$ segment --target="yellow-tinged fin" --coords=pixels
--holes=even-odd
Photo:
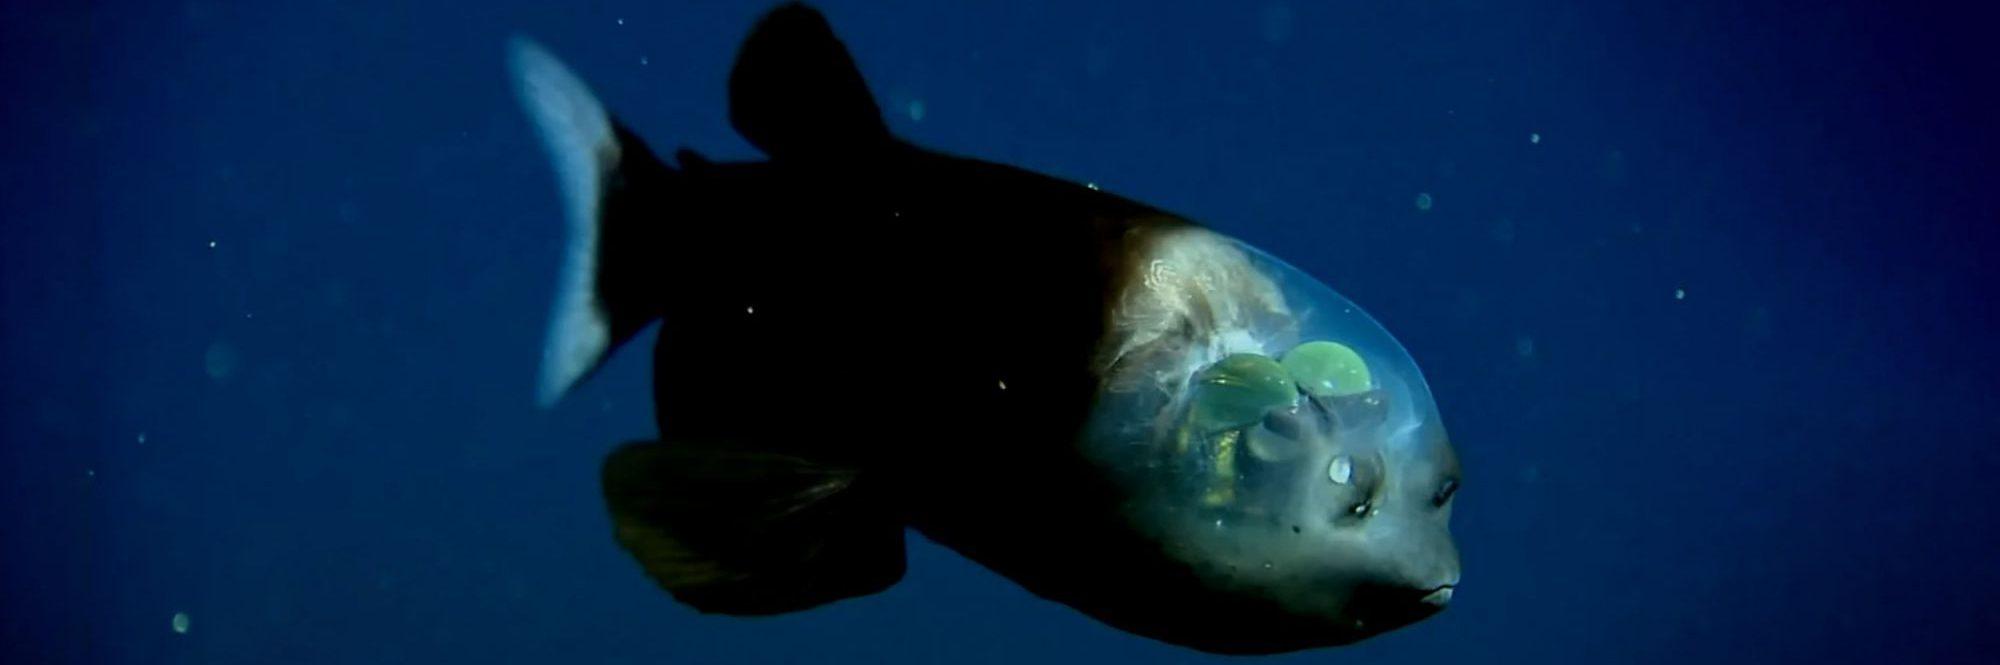
[[[652,441],[622,445],[604,463],[602,480],[617,539],[655,581],[683,602],[703,612],[739,615],[764,615],[803,610],[840,599],[871,594],[892,586],[905,572],[904,525],[860,471],[789,456],[729,446]]]

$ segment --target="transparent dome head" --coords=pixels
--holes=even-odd
[[[1315,612],[1343,615],[1349,590],[1363,583],[1429,588],[1456,582],[1457,558],[1440,514],[1456,484],[1457,466],[1428,386],[1411,357],[1383,326],[1352,302],[1301,270],[1238,241],[1197,227],[1156,231],[1130,249],[1130,272],[1120,284],[1098,363],[1102,384],[1082,443],[1087,455],[1123,484],[1126,519],[1198,571],[1239,587],[1296,587],[1314,591],[1289,600]]]

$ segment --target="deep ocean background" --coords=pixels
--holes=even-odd
[[[1465,560],[1465,583],[1448,613],[1354,647],[1293,655],[1288,662],[1415,663],[1968,662],[2000,645],[2000,409],[1995,307],[2000,60],[1986,15],[1911,2],[1565,2],[941,3],[823,2],[899,133],[928,145],[1082,180],[1198,218],[1284,256],[1365,306],[1397,334],[1425,369],[1467,469],[1454,524]],[[735,48],[765,3],[23,2],[0,8],[0,359],[0,662],[196,663],[1197,662],[1211,658],[1105,628],[914,536],[908,578],[885,594],[762,621],[699,616],[657,591],[612,541],[595,480],[602,454],[651,428],[646,352],[628,352],[556,411],[532,408],[535,367],[560,247],[558,197],[540,146],[511,98],[503,64],[507,36],[532,35],[566,60],[659,151],[690,145],[723,159],[755,156],[727,125],[723,83]]]

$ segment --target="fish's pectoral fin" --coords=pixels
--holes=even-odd
[[[729,79],[730,122],[748,141],[775,160],[820,161],[847,159],[888,143],[889,134],[876,103],[854,61],[820,12],[793,2],[771,11],[760,21],[741,47]]]
[[[668,206],[681,184],[680,174],[657,159],[647,147],[608,113],[583,82],[552,55],[526,38],[515,38],[510,45],[510,65],[518,99],[534,123],[553,162],[563,202],[566,244],[542,361],[537,400],[544,406],[552,405],[599,366],[611,350],[638,333],[659,314],[659,279],[656,257],[663,246]]]
[[[625,444],[606,459],[601,476],[618,542],[639,561],[649,576],[683,602],[703,612],[739,615],[766,615],[802,610],[841,599],[877,593],[899,581],[905,569],[904,526],[861,472],[784,455],[713,445],[649,441]]]

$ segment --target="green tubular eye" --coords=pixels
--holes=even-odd
[[[1228,356],[1199,372],[1195,378],[1195,393],[1191,413],[1192,424],[1202,431],[1217,431],[1243,427],[1260,421],[1269,410],[1295,403],[1298,392],[1291,377],[1278,362],[1260,354],[1240,353]]]
[[[1315,341],[1299,345],[1287,353],[1282,360],[1282,366],[1306,392],[1315,396],[1345,396],[1364,392],[1372,388],[1372,378],[1366,364],[1357,352],[1346,346],[1332,341]]]

